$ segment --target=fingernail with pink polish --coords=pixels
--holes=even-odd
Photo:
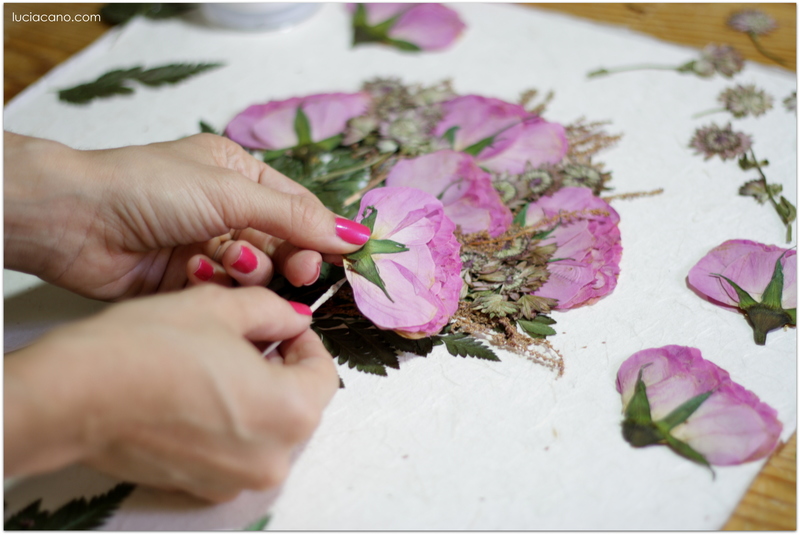
[[[300,314],[308,316],[312,316],[312,312],[309,306],[298,302],[290,301],[288,302],[296,312]]]
[[[251,273],[256,268],[258,263],[256,255],[248,248],[242,245],[240,254],[237,260],[232,265],[233,268],[245,274]]]
[[[369,228],[359,223],[343,218],[336,218],[336,234],[342,239],[350,244],[359,245],[365,244],[370,238],[370,232]]]
[[[306,283],[305,282],[304,286],[309,286],[315,283],[318,279],[320,275],[321,271],[321,263],[318,263],[316,267],[316,271],[312,278]]]
[[[202,259],[200,259],[198,267],[195,271],[194,274],[197,278],[203,281],[210,281],[214,274],[214,269],[212,265],[206,261]]]

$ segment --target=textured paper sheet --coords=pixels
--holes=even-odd
[[[200,118],[219,129],[248,104],[318,92],[355,91],[368,77],[397,76],[408,82],[430,83],[452,77],[456,91],[516,100],[522,91],[532,87],[557,93],[545,117],[565,124],[580,117],[612,120],[608,130],[625,134],[619,145],[598,157],[613,173],[614,194],[665,188],[662,196],[612,203],[619,214],[624,251],[618,287],[612,295],[590,307],[553,315],[558,322],[553,344],[565,357],[563,378],[514,354],[502,353],[498,363],[451,357],[441,347],[427,358],[403,358],[400,370],[381,378],[341,369],[346,388],[335,396],[318,431],[300,454],[287,483],[278,492],[246,493],[232,503],[211,507],[181,496],[138,488],[104,529],[143,530],[240,528],[270,511],[274,530],[634,530],[717,529],[726,521],[764,462],[716,469],[716,476],[660,447],[634,450],[620,437],[621,404],[613,383],[620,363],[637,350],[671,344],[692,345],[779,412],[786,440],[796,429],[796,330],[772,332],[765,347],[756,347],[744,318],[701,300],[685,286],[686,273],[710,249],[727,239],[742,238],[782,245],[783,227],[772,210],[736,193],[748,176],[732,162],[705,161],[686,147],[696,127],[710,122],[727,123],[726,114],[691,120],[692,114],[715,107],[718,91],[735,83],[755,83],[776,98],[775,108],[760,118],[735,120],[735,128],[753,135],[757,156],[769,159],[768,178],[783,185],[786,197],[796,202],[796,116],[780,104],[796,87],[794,73],[750,63],[733,81],[656,71],[627,73],[589,81],[585,73],[597,68],[642,63],[683,64],[699,52],[626,31],[511,5],[453,4],[469,27],[458,44],[445,52],[413,55],[378,46],[350,47],[349,21],[341,4],[327,4],[311,19],[287,33],[247,34],[215,30],[187,20],[137,21],[108,35],[27,90],[5,108],[6,130],[55,139],[79,148],[98,148],[170,140],[197,132]],[[97,311],[101,305],[37,283],[33,277],[5,272],[5,350],[22,346],[51,325]],[[221,60],[228,65],[172,88],[137,88],[135,95],[75,107],[58,102],[54,90],[92,79],[114,67]],[[80,467],[23,482],[5,495],[8,513],[44,495],[44,507],[54,507],[77,494],[105,492],[114,482]]]

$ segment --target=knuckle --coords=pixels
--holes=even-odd
[[[293,395],[291,401],[287,405],[285,414],[287,419],[287,438],[294,442],[300,442],[309,438],[318,426],[321,420],[321,412],[312,406],[309,400],[298,395]]]
[[[291,222],[292,226],[291,233],[294,236],[301,233],[305,235],[319,235],[322,231],[328,215],[327,211],[318,199],[304,195],[293,195],[291,206]]]
[[[279,486],[285,481],[289,474],[290,466],[288,455],[276,456],[274,454],[260,461],[258,465],[252,473],[251,488],[258,490],[263,490]]]

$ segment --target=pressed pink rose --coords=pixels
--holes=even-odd
[[[525,111],[523,107],[497,99],[471,95],[466,95],[451,100],[442,104],[444,116],[433,132],[437,136],[452,136],[453,149],[473,154],[480,165],[489,170],[499,172],[522,173],[528,165],[538,167],[544,164],[555,164],[562,160],[567,151],[568,145],[564,128],[560,124],[547,122],[538,116]]]
[[[553,196],[543,197],[528,206],[525,223],[528,227],[547,221],[547,228],[555,226],[560,215],[565,218],[546,239],[542,240],[542,245],[555,243],[558,247],[548,265],[549,279],[533,294],[558,300],[555,310],[565,310],[591,304],[609,294],[616,286],[622,249],[618,224],[619,216],[609,204],[593,194],[590,189],[579,187],[566,187],[557,191]]]
[[[687,452],[700,454],[702,460],[713,465],[735,465],[763,458],[773,451],[778,442],[782,428],[775,410],[763,402],[753,393],[731,380],[728,373],[703,357],[697,348],[672,345],[637,352],[622,364],[617,375],[617,391],[621,393],[626,420],[622,427],[627,432],[626,439],[636,446],[666,444],[682,455],[692,458]],[[636,416],[628,410],[636,395],[636,385],[640,372],[650,410],[649,417]],[[670,422],[675,410],[701,395],[699,406]]]
[[[356,221],[361,222],[376,211],[370,241],[390,240],[402,246],[406,251],[371,255],[386,291],[354,270],[354,264],[345,257],[346,276],[352,287],[356,304],[361,312],[379,328],[393,330],[409,338],[419,338],[437,334],[457,310],[462,283],[461,275],[460,246],[454,235],[455,225],[445,214],[443,204],[430,194],[415,188],[383,187],[368,191],[362,199]]]
[[[314,95],[250,106],[234,118],[226,128],[226,135],[234,141],[247,148],[269,150],[282,150],[309,143],[317,143],[334,137],[343,133],[349,120],[366,112],[371,100],[366,92],[350,94],[340,93]],[[303,123],[300,111],[307,121],[309,131],[305,134],[301,127],[298,131],[298,125]]]
[[[690,288],[699,295],[715,304],[734,308],[738,307],[739,299],[737,294],[730,284],[718,275],[722,275],[732,280],[757,301],[761,301],[762,295],[772,277],[776,261],[783,255],[782,261],[784,282],[781,305],[785,309],[796,308],[797,296],[797,288],[796,251],[746,240],[729,240],[709,251],[690,271],[687,279]]]
[[[744,313],[754,333],[754,340],[757,345],[765,345],[767,333],[785,326],[796,326],[797,292],[796,251],[745,240],[730,240],[713,249],[690,270],[687,280],[689,287],[700,296],[717,305],[738,309]]]
[[[406,50],[423,50],[430,51],[443,49],[451,45],[466,27],[455,11],[441,4],[431,3],[410,4],[396,3],[366,3],[364,4],[348,4],[347,8],[354,16],[355,43],[366,42],[381,42]],[[358,5],[364,9],[364,19],[360,19],[358,12]],[[394,22],[390,25],[380,26],[394,18]]]
[[[445,214],[465,233],[471,233],[487,230],[492,237],[502,234],[511,225],[512,215],[492,185],[491,176],[477,166],[472,157],[466,154],[450,150],[442,150],[412,159],[401,160],[392,169],[386,179],[386,186],[414,187],[431,194],[440,199],[444,206]]]

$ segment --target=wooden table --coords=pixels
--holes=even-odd
[[[655,36],[664,40],[700,48],[709,43],[732,44],[749,60],[770,64],[774,63],[760,55],[746,35],[733,31],[725,25],[730,13],[743,9],[759,9],[770,14],[779,22],[779,29],[762,38],[762,46],[796,70],[796,4],[588,4],[527,4],[542,9],[562,12],[598,21],[620,25]],[[80,22],[13,22],[23,14],[55,14],[75,16],[96,14],[102,4],[5,4],[4,9],[4,103],[8,101],[51,69],[91,43],[110,28],[100,21]],[[788,442],[776,451],[753,484],[725,526],[726,530],[796,530],[796,433]]]

